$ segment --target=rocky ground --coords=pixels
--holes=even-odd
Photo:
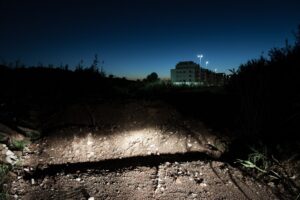
[[[92,197],[95,199],[278,199],[271,191],[271,189],[249,177],[244,176],[241,172],[224,163],[216,161],[201,160],[193,161],[167,161],[159,163],[155,160],[154,163],[137,163],[137,161],[128,160],[132,163],[125,163],[125,167],[119,166],[116,168],[113,166],[97,164],[85,168],[70,166],[65,167],[63,171],[51,171],[50,174],[45,173],[28,175],[18,178],[11,184],[11,193],[14,197],[24,199],[88,199]],[[121,162],[128,162],[126,160]]]
[[[279,191],[274,186],[263,183],[243,173],[222,159],[222,155],[227,151],[232,138],[210,129],[197,120],[184,118],[173,108],[161,102],[131,101],[127,102],[113,102],[97,104],[74,104],[56,109],[50,113],[40,115],[39,122],[43,137],[27,144],[23,151],[10,151],[5,144],[1,147],[2,156],[1,160],[14,166],[13,170],[9,174],[8,180],[3,186],[10,199],[152,199],[280,199],[285,198],[284,191]],[[18,130],[32,134],[36,134],[37,130],[26,129],[18,126]],[[14,132],[3,125],[2,132]],[[7,137],[12,134],[2,133]],[[15,138],[19,134],[15,133]]]

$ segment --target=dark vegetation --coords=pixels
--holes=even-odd
[[[233,71],[229,82],[226,86],[226,90],[237,97],[238,117],[235,123],[236,131],[244,137],[253,140],[261,140],[267,144],[281,143],[295,141],[299,140],[300,104],[300,81],[299,77],[300,69],[300,27],[296,35],[296,41],[295,45],[289,45],[287,41],[285,48],[274,48],[270,50],[268,58],[262,57],[248,61],[247,63],[240,66],[238,70]]]
[[[239,97],[241,112],[239,123],[240,128],[243,133],[254,136],[259,136],[269,140],[293,139],[298,137],[299,129],[297,123],[300,119],[300,94],[299,90],[300,82],[299,76],[300,56],[300,46],[291,46],[287,44],[285,48],[277,49],[276,48],[269,51],[269,59],[262,57],[258,59],[249,61],[247,64],[241,65],[237,72],[234,72],[227,87],[230,92],[235,94]]]
[[[238,163],[247,168],[249,173],[261,174],[269,180],[271,176],[291,188],[290,181],[284,177],[286,172],[280,168],[280,159],[289,159],[294,155],[293,159],[299,160],[299,150],[300,98],[300,26],[296,35],[296,42],[293,46],[286,43],[285,48],[275,48],[269,51],[269,56],[251,60],[234,70],[224,87],[201,87],[173,86],[170,82],[160,80],[156,73],[149,74],[143,81],[133,81],[111,75],[107,76],[102,68],[99,71],[97,55],[91,67],[86,68],[79,64],[74,71],[69,70],[68,66],[62,67],[29,67],[17,65],[8,67],[4,64],[0,65],[0,122],[9,126],[23,125],[34,128],[39,130],[39,124],[32,124],[29,120],[29,113],[33,110],[41,110],[48,114],[54,107],[61,106],[74,102],[95,102],[108,101],[112,99],[160,99],[173,105],[184,115],[204,121],[210,127],[226,134],[230,134],[234,139],[229,154],[223,159],[228,159],[232,162],[239,158]]]
[[[299,171],[299,158],[300,144],[299,140],[300,108],[300,81],[299,77],[300,69],[300,25],[296,34],[296,43],[290,46],[287,41],[285,48],[274,48],[270,50],[267,58],[262,56],[258,59],[251,60],[240,66],[238,70],[233,70],[229,82],[225,87],[227,92],[235,96],[237,111],[235,115],[234,130],[237,140],[231,145],[231,158],[235,159],[239,158],[236,163],[240,164],[252,175],[263,179],[269,183],[281,184],[287,191],[295,196],[294,200],[299,198],[299,182],[296,186],[291,179],[291,171]]]

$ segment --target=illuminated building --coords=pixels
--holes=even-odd
[[[173,84],[200,84],[201,79],[200,75],[201,75],[200,65],[195,63],[192,61],[182,61],[184,62],[180,62],[176,65],[175,69],[171,69],[171,80]]]

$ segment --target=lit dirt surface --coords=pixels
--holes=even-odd
[[[155,103],[144,102],[140,103],[129,103],[125,104],[115,103],[109,103],[89,106],[83,105],[75,105],[65,108],[60,112],[54,114],[45,124],[45,130],[50,130],[46,137],[35,146],[28,147],[32,153],[28,154],[23,163],[26,166],[35,167],[39,165],[87,162],[94,162],[109,159],[121,159],[126,157],[180,153],[193,152],[201,152],[209,155],[212,157],[220,157],[226,149],[226,145],[228,141],[223,138],[218,137],[216,133],[208,129],[200,122],[188,120],[183,120],[177,112],[169,106],[157,102]]]
[[[230,139],[209,129],[199,121],[184,119],[175,109],[160,102],[130,102],[126,103],[113,102],[100,104],[77,104],[62,108],[43,118],[43,138],[29,145],[23,153],[21,161],[22,165],[11,173],[11,181],[6,186],[10,199],[44,199],[153,199],[277,199],[269,187],[243,174],[235,168],[220,161],[220,157],[226,152]]]

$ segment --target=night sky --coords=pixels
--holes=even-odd
[[[37,65],[37,63],[60,65],[68,64],[73,69],[83,58],[85,66],[90,66],[95,54],[98,54],[99,59],[104,60],[104,68],[107,73],[130,78],[143,77],[152,72],[157,72],[160,77],[170,77],[170,69],[175,66],[177,62],[188,60],[199,62],[196,55],[202,53],[204,57],[201,62],[209,61],[208,68],[213,70],[217,68],[219,72],[226,72],[253,58],[257,58],[272,47],[283,47],[287,38],[291,44],[294,40],[293,32],[300,23],[300,1],[294,0],[247,0],[243,1],[225,0],[110,0],[103,1],[81,0],[42,0],[38,1],[28,0],[0,0],[0,60],[8,62],[18,59],[27,65]]]

